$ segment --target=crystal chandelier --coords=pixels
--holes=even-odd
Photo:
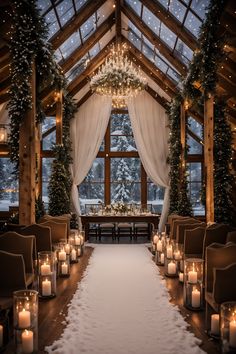
[[[123,107],[126,98],[135,96],[141,91],[145,89],[146,84],[146,80],[142,75],[140,70],[135,68],[132,63],[125,54],[126,47],[125,44],[117,44],[112,46],[111,52],[106,60],[104,65],[102,65],[97,74],[92,77],[90,84],[92,91],[98,94],[112,97],[113,106],[119,107],[122,104]]]

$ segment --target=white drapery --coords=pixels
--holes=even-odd
[[[167,163],[168,151],[168,138],[169,136],[168,121],[164,108],[159,104],[145,91],[136,96],[127,100],[128,109],[135,140],[139,155],[145,170],[149,178],[156,184],[165,188],[165,193],[162,212],[159,224],[159,230],[163,232],[167,217],[169,208],[169,167]]]
[[[79,195],[77,186],[82,183],[82,182],[88,173],[97,155],[106,131],[111,112],[111,98],[94,94],[80,107],[80,108],[71,122],[70,131],[72,143],[72,153],[73,163],[71,166],[72,179],[73,183],[72,188],[72,202],[78,217],[81,213],[79,199]]]

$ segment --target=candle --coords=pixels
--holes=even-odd
[[[181,259],[181,255],[179,250],[177,250],[176,252],[175,250],[174,256],[176,260],[180,260]]]
[[[152,251],[155,252],[156,248],[156,244],[152,243]]]
[[[182,282],[183,282],[183,273],[181,271],[179,274],[179,281]]]
[[[232,320],[229,325],[229,343],[230,347],[235,348],[236,348],[236,321],[234,320]]]
[[[77,252],[78,254],[78,258],[81,254],[81,248],[78,248]]]
[[[172,247],[167,247],[167,258],[172,258],[173,256],[173,252]]]
[[[0,325],[0,347],[4,346],[3,345],[3,327],[4,326]]]
[[[50,275],[51,272],[50,265],[46,263],[42,264],[44,265],[41,265],[40,271],[41,269],[41,275]]]
[[[74,261],[76,260],[76,251],[77,250],[73,249],[71,251],[71,260]]]
[[[67,274],[68,272],[68,265],[65,263],[64,262],[61,266],[61,273],[63,274]]]
[[[18,316],[18,320],[19,328],[25,328],[30,327],[31,322],[30,315],[30,311],[28,311],[23,308],[23,310],[19,312]]]
[[[70,254],[70,245],[68,244],[66,244],[65,247],[66,254]]]
[[[168,265],[168,274],[175,274],[176,272],[176,264],[175,263],[171,261]]]
[[[161,253],[161,264],[164,264],[164,253]]]
[[[211,315],[211,334],[215,335],[219,335],[220,331],[219,326],[219,314],[215,314]]]
[[[154,235],[153,238],[153,243],[156,244],[157,243],[159,239],[158,235]]]
[[[42,295],[45,296],[50,296],[51,294],[51,281],[46,278],[46,280],[42,281]]]
[[[62,250],[59,252],[58,259],[59,257],[59,261],[65,261],[66,259],[66,252],[63,250]]]
[[[76,236],[75,237],[75,245],[80,245],[81,244],[81,240],[80,237]]]
[[[84,243],[84,238],[81,234],[79,237],[80,237],[81,245],[85,244]]]
[[[198,289],[196,287],[192,292],[192,306],[193,308],[197,308],[200,307],[200,291],[196,290]]]
[[[160,239],[157,243],[157,250],[158,252],[162,252],[162,243]]]
[[[197,283],[197,273],[194,269],[194,264],[193,266],[193,270],[188,272],[188,282],[193,284]]]
[[[22,349],[23,353],[32,353],[34,349],[33,340],[33,331],[24,330],[22,334]]]

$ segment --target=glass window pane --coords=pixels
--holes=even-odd
[[[172,49],[173,49],[175,44],[176,38],[177,36],[167,27],[162,23],[161,22],[161,27],[160,38]]]
[[[79,47],[81,43],[79,31],[76,32],[74,32],[59,48],[61,53],[64,59],[66,59],[75,49]]]
[[[156,213],[161,213],[163,205],[164,198],[164,194],[165,188],[158,186],[150,181],[150,182],[147,183],[147,202],[148,204],[152,204],[152,211]]]
[[[126,203],[140,203],[141,197],[141,185],[140,183],[126,182],[120,183],[116,182],[118,183],[111,183],[111,203],[121,202]]]
[[[53,9],[48,13],[46,14],[45,19],[46,22],[49,26],[49,38],[50,38],[60,29],[55,13]]]
[[[54,158],[42,158],[42,198],[46,211],[48,208],[48,202],[49,204],[48,195],[48,186],[51,173],[51,169]]]
[[[201,139],[203,139],[203,125],[201,124],[192,117],[188,117],[188,124],[191,131],[195,134]]]
[[[178,73],[172,69],[170,68],[168,68],[167,73],[167,74],[170,78],[176,82],[179,82],[180,80],[180,75],[178,75]]]
[[[61,26],[65,25],[72,17],[75,14],[73,6],[72,0],[65,0],[58,5],[56,7],[57,12],[60,19]]]
[[[178,38],[175,49],[175,54],[177,54],[180,59],[185,63],[188,64],[192,59],[193,55],[193,51],[179,38]]]
[[[133,32],[129,31],[128,36],[128,38],[133,45],[141,51],[141,39],[136,36]]]
[[[145,56],[151,61],[153,62],[154,60],[154,52],[150,47],[145,44],[143,44],[142,51]]]
[[[189,147],[188,155],[189,154],[202,154],[202,145],[199,143],[188,134],[187,137],[187,143]]]
[[[48,10],[51,5],[51,1],[49,0],[37,0],[37,6],[40,10],[43,14],[44,13]]]
[[[128,114],[112,114],[111,117],[111,151],[136,151],[136,147],[135,142],[133,136],[130,119]]]
[[[80,8],[89,0],[75,0],[76,11],[80,10]]]
[[[205,215],[205,209],[201,202],[202,184],[202,165],[199,161],[195,163],[191,163],[187,164],[189,171],[189,177],[188,175],[189,183],[189,189],[190,197],[193,209],[194,216],[195,215]]]
[[[202,178],[201,179],[202,173],[202,166],[201,162],[193,162],[188,164],[189,178],[190,183],[193,182],[201,182]]]
[[[176,0],[175,1],[171,1],[169,7],[169,11],[182,23],[183,20],[186,12],[186,8],[180,1]]]
[[[90,58],[91,59],[97,55],[100,51],[100,47],[99,43],[96,43],[89,52]]]
[[[184,23],[184,26],[196,37],[198,37],[199,33],[199,29],[202,23],[190,10],[187,15],[186,19]]]
[[[89,58],[88,54],[85,56],[69,70],[65,75],[69,83],[74,80],[74,79],[84,71],[89,61]]]
[[[169,1],[170,0],[155,0],[158,2],[166,9],[168,9]]]
[[[209,4],[209,0],[192,0],[191,7],[194,12],[195,12],[203,21],[206,16],[207,12],[206,10]]]
[[[0,188],[0,210],[3,211],[7,211],[9,210],[9,206],[18,206],[19,200],[18,180],[15,177],[15,172],[14,174],[15,166],[15,165],[11,163],[10,159],[8,158],[0,158],[0,181],[1,179]]]
[[[96,17],[94,13],[80,28],[81,30],[82,39],[84,40],[90,37],[92,33],[96,30],[96,24],[95,26],[96,21]]]
[[[160,20],[150,11],[144,6],[143,9],[143,13],[142,18],[143,20],[150,28],[155,34],[159,35]]]
[[[125,3],[129,5],[136,13],[139,16],[141,16],[141,7],[142,3],[138,0],[125,0]]]
[[[155,61],[156,66],[164,73],[166,73],[167,69],[168,69],[168,65],[161,59],[160,58],[159,56],[156,56]]]

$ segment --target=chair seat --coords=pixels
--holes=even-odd
[[[112,223],[102,223],[101,225],[100,223],[100,228],[114,228],[114,224]]]
[[[137,228],[148,228],[149,226],[149,224],[147,223],[135,223],[134,227]]]
[[[118,223],[117,227],[120,228],[132,228],[132,224],[130,223]]]

